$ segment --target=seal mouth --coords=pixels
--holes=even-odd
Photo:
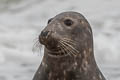
[[[60,57],[68,55],[68,54],[65,53],[67,52],[63,52],[63,48],[62,50],[61,46],[59,42],[61,41],[57,40],[53,40],[52,38],[52,41],[48,42],[45,46],[48,52],[48,56],[49,55],[53,57]]]
[[[64,57],[69,55],[64,53],[63,53],[61,49],[59,50],[50,50],[47,48],[46,48],[49,56],[54,57]]]
[[[76,44],[74,41],[68,38],[61,38],[63,39],[59,40],[57,46],[54,47],[56,48],[51,48],[51,45],[50,48],[46,46],[47,50],[49,55],[53,57],[60,57],[69,56],[67,55],[72,56],[77,56],[78,53],[79,55],[79,51],[74,47]]]

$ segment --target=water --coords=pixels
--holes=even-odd
[[[48,19],[52,17],[61,12],[74,10],[79,12],[83,14],[87,18],[91,25],[93,30],[94,38],[95,56],[98,64],[101,70],[104,74],[107,79],[110,80],[120,80],[120,61],[119,63],[120,57],[120,42],[120,12],[120,4],[119,6],[120,1],[118,0],[91,0],[93,1],[87,0],[79,0],[79,2],[74,0],[22,0],[0,0],[0,80],[32,80],[32,78],[41,61],[41,57],[43,54],[38,51],[39,52],[34,54],[32,51],[33,46],[40,32],[44,27],[46,24]]]

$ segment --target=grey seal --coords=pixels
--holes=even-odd
[[[57,15],[49,20],[47,25],[42,31],[39,36],[39,42],[43,45],[45,46],[44,51],[44,55],[41,63],[33,79],[34,80],[105,80],[104,76],[103,75],[99,69],[97,65],[94,57],[93,42],[93,36],[91,27],[86,18],[81,14],[77,12],[74,12],[70,11],[68,12],[64,12]]]

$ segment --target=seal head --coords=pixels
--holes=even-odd
[[[83,15],[79,13],[75,12],[63,12],[65,13],[61,13],[52,18],[48,21],[48,24],[44,29],[39,36],[39,42],[45,46],[44,50],[44,54],[42,62],[40,66],[35,75],[33,80],[105,80],[105,79],[100,71],[97,66],[94,57],[93,44],[93,40],[92,31],[90,25]]]
[[[74,12],[65,12],[63,13],[62,13],[56,16],[48,21],[48,25],[46,27],[41,33],[39,37],[39,40],[41,44],[45,45],[46,49],[48,49],[50,51],[54,52],[54,49],[56,53],[58,51],[57,55],[60,55],[60,52],[66,54],[63,49],[63,47],[70,45],[72,45],[71,49],[73,47],[75,49],[75,53],[73,53],[77,55],[76,51],[81,51],[82,49],[83,48],[88,47],[86,48],[91,47],[93,46],[91,45],[90,44],[92,44],[92,38],[91,40],[92,36],[91,38],[92,33],[91,29],[87,21],[81,14]],[[89,43],[89,44],[88,46],[87,43]],[[68,53],[71,55],[73,54]]]

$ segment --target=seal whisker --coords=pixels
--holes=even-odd
[[[39,44],[38,41],[36,41],[33,46],[32,52],[33,51],[37,48],[38,48]]]
[[[60,47],[64,55],[65,54],[68,52],[66,50],[60,42]]]
[[[63,38],[64,40],[68,40],[74,42],[72,39],[67,38]]]
[[[68,46],[63,43],[64,47],[66,47],[66,48],[68,52],[70,52],[71,55],[75,56],[76,55],[74,51],[69,47],[67,47]]]
[[[80,52],[71,45],[61,40],[61,41],[72,49],[78,53]]]
[[[40,41],[36,41],[34,44],[32,49],[33,53],[36,51],[41,52],[42,50],[41,51],[42,47],[42,45],[38,42]]]
[[[74,56],[76,55],[74,50],[69,47],[62,42],[61,43],[67,50],[68,51]]]
[[[67,51],[69,50],[65,48],[67,47],[65,46],[60,42],[61,47],[64,49],[65,54],[68,53],[71,57],[71,54]]]
[[[75,45],[76,45],[74,40],[68,38],[64,38],[61,40],[64,40],[68,42],[70,42]]]
[[[75,45],[76,45],[74,42],[69,40],[63,39],[62,41]]]
[[[70,48],[68,49],[72,51],[72,54],[78,55],[76,54],[79,53],[77,49],[76,51],[76,49],[71,47],[72,46],[64,42],[61,43],[65,43],[63,44],[67,46],[67,48]]]
[[[74,57],[74,54],[69,50],[70,49],[65,46],[67,45],[65,45],[62,43],[61,43],[63,46],[66,52],[71,56],[73,55]]]

